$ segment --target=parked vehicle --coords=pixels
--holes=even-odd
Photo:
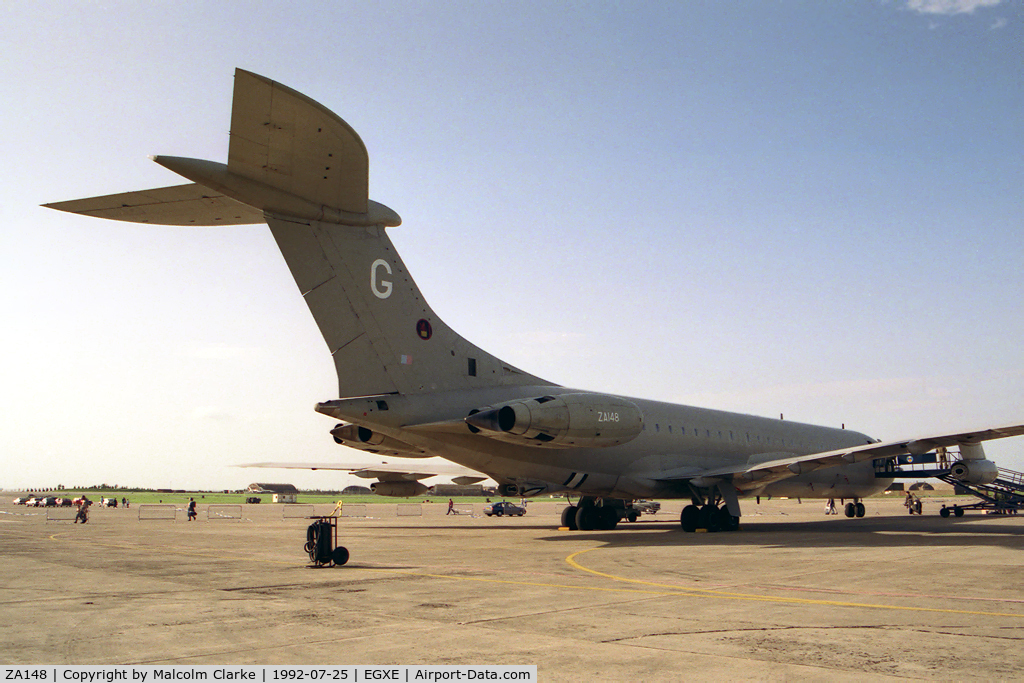
[[[633,502],[632,507],[633,509],[642,514],[654,514],[658,512],[661,506],[660,502],[654,501],[650,501],[641,499]]]
[[[107,498],[105,497],[101,499],[100,507],[111,507],[115,508],[118,507],[118,500],[115,498]]]
[[[13,504],[18,505],[25,505],[28,499],[24,497],[18,497],[14,499],[13,500]]]
[[[626,506],[622,512],[620,519],[625,519],[631,522],[636,522],[639,518],[641,514],[655,514],[660,510],[661,504],[655,501],[642,500],[636,500]]]
[[[484,514],[488,516],[523,516],[526,511],[524,507],[505,501],[501,501],[485,506],[484,510]]]
[[[248,504],[258,504],[262,502],[262,498],[255,496],[250,496],[252,497],[247,497],[245,501]]]
[[[39,499],[38,506],[47,507],[53,507],[57,506],[57,501],[56,497],[46,497]]]

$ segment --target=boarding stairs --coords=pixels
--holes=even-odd
[[[958,505],[953,509],[966,510],[985,510],[992,514],[1015,514],[1024,508],[1024,473],[1004,468],[999,468],[996,480],[989,484],[974,484],[960,481],[951,475],[951,469],[959,460],[959,453],[951,451],[945,453],[941,452],[934,452],[921,455],[905,455],[894,458],[875,461],[875,476],[879,478],[902,479],[916,479],[935,478],[953,486],[958,493],[965,491],[977,497],[979,501],[969,505]],[[962,516],[962,512],[956,513],[956,517]]]

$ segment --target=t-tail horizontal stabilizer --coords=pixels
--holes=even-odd
[[[346,122],[314,100],[271,80],[240,69],[235,72],[228,164],[168,155],[151,158],[195,184],[50,204],[51,208],[120,220],[178,225],[218,225],[267,222],[334,358],[339,379],[340,397],[419,393],[529,384],[550,385],[503,362],[464,340],[434,315],[405,268],[384,229],[402,223],[398,213],[368,198],[368,156],[362,140]]]

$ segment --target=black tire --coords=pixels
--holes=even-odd
[[[866,509],[863,503],[858,502],[855,506],[855,511],[856,517],[860,518],[864,517],[866,513]]]
[[[577,507],[576,520],[576,526],[579,531],[591,531],[596,529],[598,525],[598,516],[597,509],[592,505],[582,505]]]
[[[615,530],[619,520],[617,511],[611,507],[602,507],[598,509],[598,517],[599,521],[598,528],[601,530]]]
[[[732,515],[729,511],[727,506],[724,506],[718,510],[717,523],[720,530],[725,531],[735,531],[739,529],[739,517]]]
[[[704,505],[700,510],[700,515],[698,524],[698,528],[704,528],[710,533],[719,531],[719,509],[713,505]]]
[[[698,507],[691,504],[683,508],[680,517],[680,523],[681,527],[684,532],[695,532],[699,522],[700,511]]]
[[[954,516],[958,518],[963,517],[964,514],[964,510],[958,506],[953,507],[953,512]]]
[[[631,512],[627,513],[627,518],[629,522],[634,523],[638,520],[638,514],[633,511],[629,511]]]
[[[942,507],[939,512],[940,516],[943,518],[948,518],[950,515],[950,509],[945,507]]]
[[[341,566],[346,564],[349,559],[349,552],[345,547],[339,546],[332,551],[332,560],[336,566]]]
[[[577,506],[573,505],[569,505],[563,509],[561,515],[561,526],[565,527],[573,531],[578,530],[576,523]]]
[[[854,503],[850,502],[845,505],[844,509],[844,513],[846,517],[851,518],[855,517],[856,513],[856,507]]]

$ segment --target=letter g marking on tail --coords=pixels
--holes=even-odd
[[[375,296],[381,299],[386,299],[391,295],[393,287],[391,280],[381,279],[378,273],[378,268],[383,268],[387,275],[392,275],[392,269],[388,262],[382,259],[376,259],[371,266],[371,276],[370,280],[371,288]]]

